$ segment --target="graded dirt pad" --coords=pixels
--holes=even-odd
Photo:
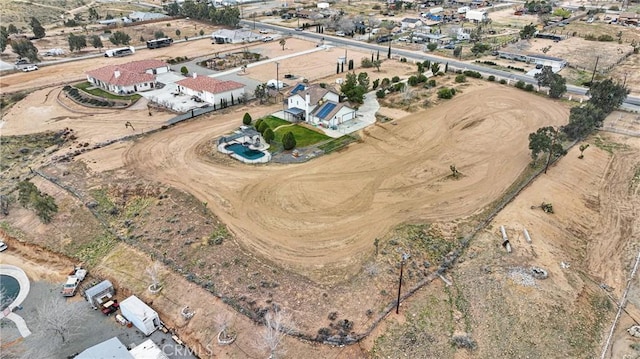
[[[569,112],[564,105],[536,96],[491,85],[459,96],[450,102],[403,119],[395,126],[378,126],[366,131],[363,142],[343,151],[301,165],[252,167],[239,164],[221,165],[211,161],[209,155],[199,152],[229,129],[229,125],[205,121],[188,123],[141,140],[125,154],[125,164],[138,175],[174,185],[209,203],[212,209],[250,250],[285,267],[293,267],[318,281],[335,280],[329,276],[329,269],[357,270],[358,258],[369,249],[374,239],[401,223],[451,220],[473,214],[496,199],[517,177],[530,160],[527,148],[527,134],[542,126],[563,124]],[[447,180],[452,163],[465,175],[457,181]]]

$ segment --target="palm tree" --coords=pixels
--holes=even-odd
[[[283,52],[285,47],[286,41],[284,38],[280,40],[279,43],[282,47]]]

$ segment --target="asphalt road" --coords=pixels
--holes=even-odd
[[[399,55],[408,59],[421,60],[421,61],[428,60],[443,63],[449,63],[449,68],[456,69],[471,70],[479,72],[485,75],[492,75],[503,78],[512,79],[516,81],[521,80],[527,83],[537,85],[537,81],[533,78],[524,74],[519,74],[477,65],[473,63],[462,62],[457,60],[413,51],[399,49],[392,47],[392,54]],[[261,23],[257,23],[256,28],[282,32],[310,40],[321,41],[323,38],[338,46],[348,46],[373,51],[380,51],[380,53],[386,55],[388,50],[388,44],[382,45],[375,44],[358,41],[346,38],[317,33],[309,31],[293,31],[292,29],[271,24]],[[633,111],[640,111],[640,97],[634,96],[627,96],[621,107]],[[567,91],[572,94],[585,95],[589,88],[571,85],[567,85]],[[241,20],[242,25],[253,27],[253,21]]]

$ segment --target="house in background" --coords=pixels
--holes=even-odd
[[[110,65],[87,72],[87,80],[95,86],[116,94],[129,94],[141,91],[149,90],[155,88],[156,80],[156,74],[165,73],[169,72],[169,65],[163,61],[157,60],[141,60],[118,65]]]
[[[221,29],[212,33],[212,42],[216,44],[235,43],[246,43],[260,41],[262,40],[262,35],[251,32],[253,31],[242,29],[231,30],[227,29]]]
[[[403,31],[407,31],[416,29],[421,27],[425,24],[419,19],[415,18],[403,18],[401,22],[401,28]]]
[[[151,339],[149,339],[129,350],[125,344],[117,337],[114,337],[110,339],[88,348],[83,351],[74,358],[79,359],[105,359],[109,358],[128,359],[168,359],[168,357],[161,348],[156,345]]]
[[[340,97],[337,92],[329,88],[324,88],[317,85],[310,85],[299,83],[289,93],[287,99],[287,109],[284,111],[286,120],[294,122],[304,121],[310,124],[331,128],[356,117],[356,110],[343,103],[340,103]]]
[[[170,17],[166,15],[161,13],[151,12],[142,12],[136,11],[131,13],[128,17],[131,20],[135,22],[138,21],[144,21],[155,20],[162,19]]]
[[[233,105],[243,98],[245,93],[244,89],[245,85],[234,81],[223,81],[205,76],[198,76],[195,72],[192,77],[181,80],[175,83],[179,92],[190,96],[194,96],[205,102],[215,105]]]

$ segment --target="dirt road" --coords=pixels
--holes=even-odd
[[[568,112],[563,105],[535,96],[494,85],[490,88],[472,90],[443,105],[402,119],[397,126],[381,125],[368,130],[363,142],[341,153],[335,153],[301,165],[249,167],[241,165],[220,165],[199,154],[201,149],[233,126],[215,121],[200,121],[186,124],[139,141],[124,155],[126,165],[141,176],[165,182],[190,192],[211,205],[215,212],[252,251],[279,263],[292,266],[319,280],[324,266],[347,267],[362,253],[372,248],[373,240],[399,223],[406,222],[449,220],[471,215],[494,200],[512,183],[529,161],[527,134],[544,125],[560,125],[566,120]],[[458,180],[448,179],[450,164],[455,164],[464,176]]]

